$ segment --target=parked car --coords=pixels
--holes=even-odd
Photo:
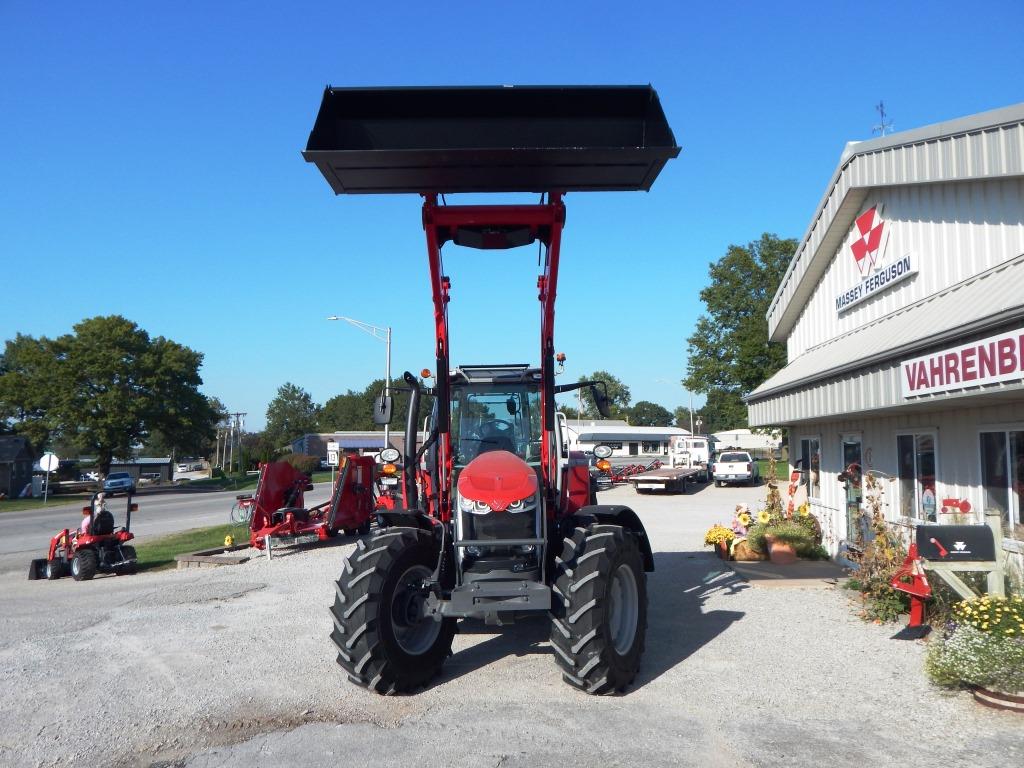
[[[758,466],[749,453],[744,451],[731,451],[727,450],[718,455],[714,463],[712,473],[715,484],[718,488],[727,483],[732,484],[744,483],[755,486],[759,481],[759,473]]]
[[[111,496],[117,493],[129,493],[134,494],[136,491],[136,485],[130,473],[126,472],[111,472],[104,481],[103,486],[104,493]]]

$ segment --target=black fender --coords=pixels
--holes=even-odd
[[[434,523],[430,517],[418,510],[394,510],[376,509],[375,514],[386,522],[388,527],[397,527],[418,528],[436,535]]]
[[[644,571],[653,573],[654,569],[653,554],[647,534],[639,517],[631,508],[623,505],[589,505],[581,508],[573,514],[573,518],[583,525],[598,523],[617,525],[631,531],[636,535],[644,561]]]

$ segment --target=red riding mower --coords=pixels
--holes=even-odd
[[[138,510],[129,491],[124,528],[115,530],[113,515],[106,509],[102,494],[94,494],[91,503],[82,510],[89,515],[88,531],[64,529],[51,539],[47,558],[31,560],[29,580],[43,579],[53,580],[69,574],[77,581],[90,580],[99,572],[121,575],[136,573],[137,557],[134,547],[126,544],[135,537],[130,531],[131,513]]]

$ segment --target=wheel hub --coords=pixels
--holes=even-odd
[[[635,575],[628,565],[622,564],[614,572],[609,589],[609,617],[608,622],[610,638],[618,655],[625,655],[632,647],[637,631],[639,615],[639,592]]]
[[[399,579],[392,597],[391,606],[392,629],[397,643],[409,655],[419,655],[428,651],[433,645],[441,630],[441,623],[425,615],[424,608],[425,598],[419,586],[432,575],[430,569],[423,565],[414,565],[406,570]]]

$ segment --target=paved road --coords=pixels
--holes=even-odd
[[[204,526],[227,523],[237,491],[211,492],[193,492],[142,494],[133,498],[139,505],[139,510],[132,514],[132,530],[142,542],[148,537]],[[38,510],[0,513],[0,572],[27,570],[29,559],[44,556],[51,537],[64,527],[74,527],[80,524],[82,503]],[[320,483],[305,496],[307,505],[314,505],[329,499],[330,483]],[[115,525],[124,525],[125,497],[117,496],[109,500],[108,507],[115,517]]]

